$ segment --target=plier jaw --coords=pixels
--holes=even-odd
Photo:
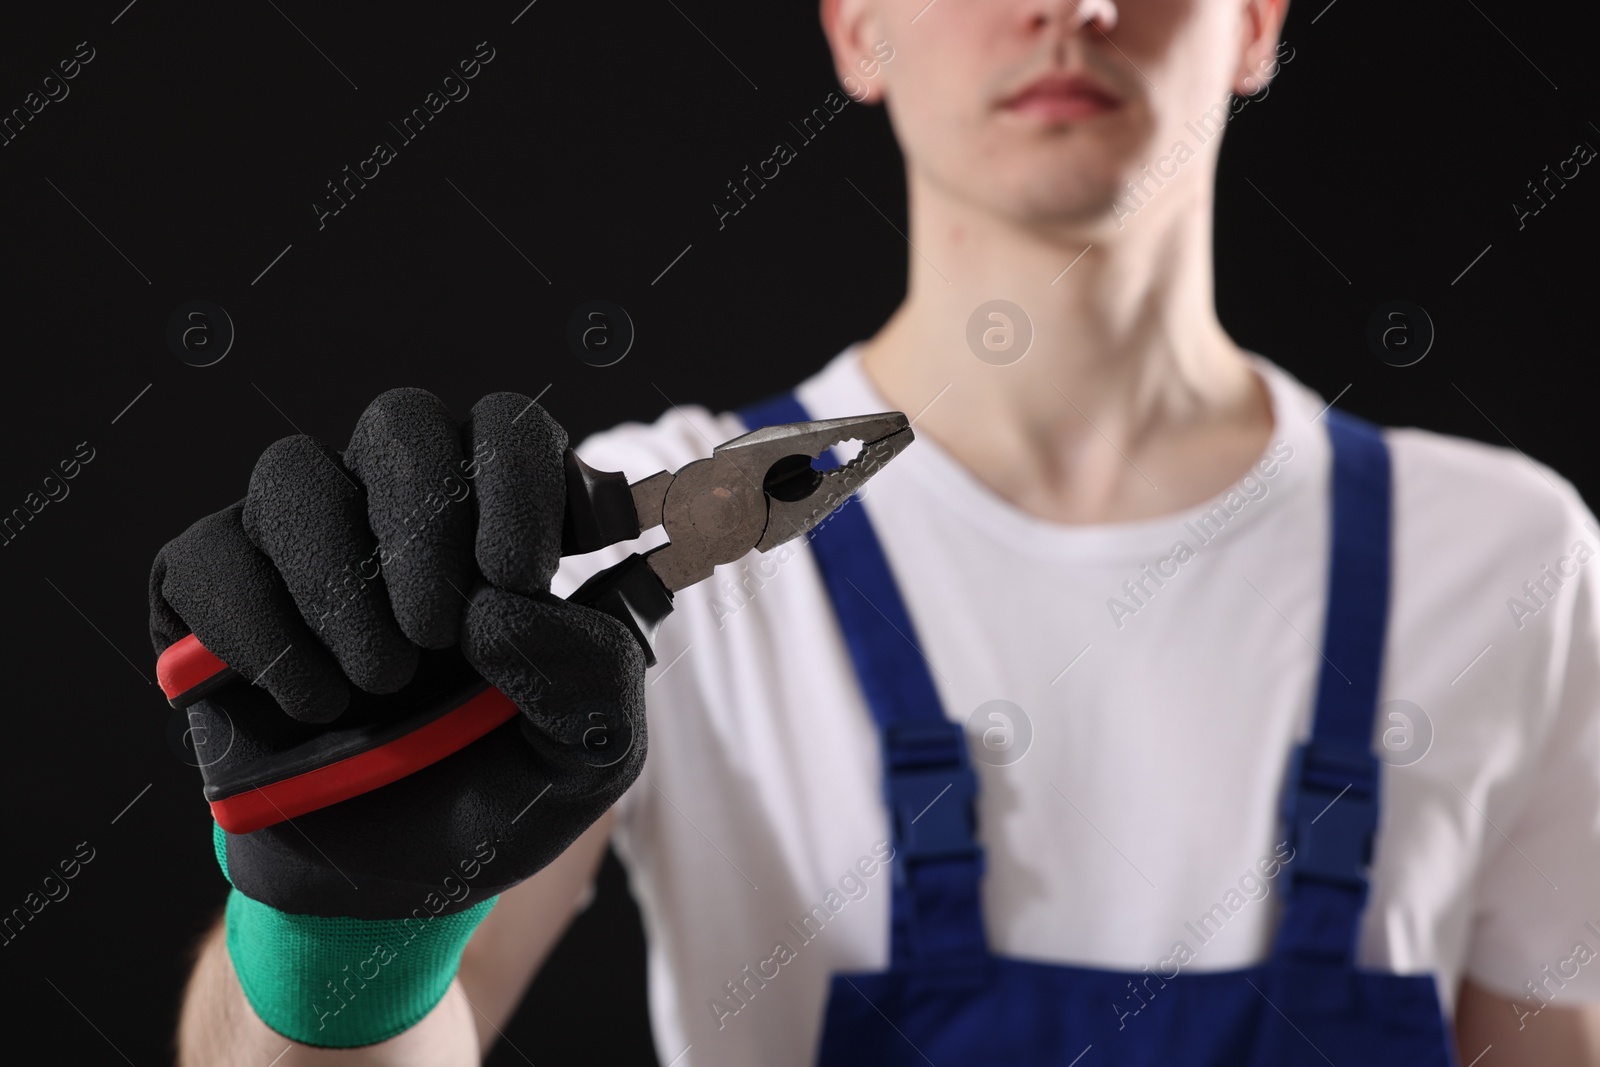
[[[782,424],[758,429],[714,448],[712,456],[691,462],[672,475],[664,471],[629,486],[617,475],[595,473],[573,457],[569,464],[568,509],[582,514],[627,511],[628,522],[595,523],[601,545],[627,539],[659,523],[666,529],[668,543],[625,560],[591,578],[568,599],[619,618],[635,635],[649,664],[654,664],[655,631],[673,608],[673,593],[711,576],[716,566],[737,561],[753,549],[766,551],[810,531],[914,440],[910,425],[903,413],[891,412],[863,416]],[[835,445],[860,439],[863,448],[849,463],[818,471],[812,465]]]
[[[892,413],[782,424],[758,429],[714,448],[713,455],[680,468],[662,499],[662,521],[670,542],[647,555],[652,569],[670,590],[678,590],[710,576],[716,566],[740,559],[751,550],[766,551],[809,532],[915,438],[903,413]],[[852,440],[862,441],[860,452],[847,463],[819,471],[812,464],[836,445]]]
[[[904,414],[893,412],[867,416],[788,424],[765,428],[723,446],[728,448],[755,437],[748,447],[778,451],[793,449],[768,467],[764,480],[769,522],[755,550],[765,552],[812,530],[914,440],[913,432]],[[810,462],[793,463],[789,460],[819,459],[834,446],[846,440],[861,440],[861,450],[849,462],[818,471]]]

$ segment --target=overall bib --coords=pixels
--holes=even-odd
[[[983,853],[975,837],[977,784],[963,727],[945,716],[912,624],[863,507],[848,503],[811,535],[811,545],[879,735],[893,846],[889,970],[834,975],[828,996],[819,1050],[819,1065],[1095,1067],[1453,1067],[1455,1062],[1433,977],[1358,969],[1354,959],[1379,811],[1379,763],[1371,747],[1390,593],[1390,458],[1377,427],[1331,408],[1326,414],[1333,453],[1331,553],[1324,646],[1310,739],[1296,747],[1286,779],[1282,814],[1294,857],[1283,869],[1284,917],[1266,962],[1226,972],[1122,972],[1007,958],[988,951],[980,895]],[[794,396],[785,394],[740,412],[750,428],[811,418]]]

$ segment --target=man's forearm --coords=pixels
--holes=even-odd
[[[316,1049],[296,1044],[271,1030],[257,1017],[244,996],[225,945],[223,925],[220,919],[203,940],[184,998],[178,1031],[179,1067],[277,1067],[425,1067],[475,1067],[480,1061],[480,1050],[470,1008],[455,981],[439,1004],[419,1023],[395,1037],[375,1045],[347,1050]]]
[[[1529,999],[1499,994],[1467,978],[1462,984],[1458,1000],[1455,1027],[1460,1062],[1481,1067],[1544,1067],[1553,1063],[1566,1067],[1600,1067],[1600,1005],[1550,1005],[1534,1010]]]

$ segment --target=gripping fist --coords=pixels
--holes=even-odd
[[[231,761],[265,755],[284,731],[335,728],[373,699],[400,711],[425,679],[476,674],[509,695],[522,714],[463,749],[392,784],[250,834],[216,833],[218,856],[236,891],[289,915],[391,920],[460,913],[529,877],[555,857],[608,808],[637,777],[646,753],[642,650],[626,627],[608,615],[553,597],[548,590],[561,554],[566,433],[540,406],[518,393],[489,394],[458,424],[438,398],[417,388],[382,393],[363,413],[342,455],[303,435],[278,440],[256,462],[245,500],[200,520],[160,550],[150,578],[151,634],[157,654],[190,632],[243,678],[210,699],[204,713],[231,723]]]

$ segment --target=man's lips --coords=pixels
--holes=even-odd
[[[1084,119],[1116,110],[1124,104],[1120,98],[1085,75],[1053,75],[1043,76],[1001,102],[1001,109],[1014,113],[1049,121]]]

